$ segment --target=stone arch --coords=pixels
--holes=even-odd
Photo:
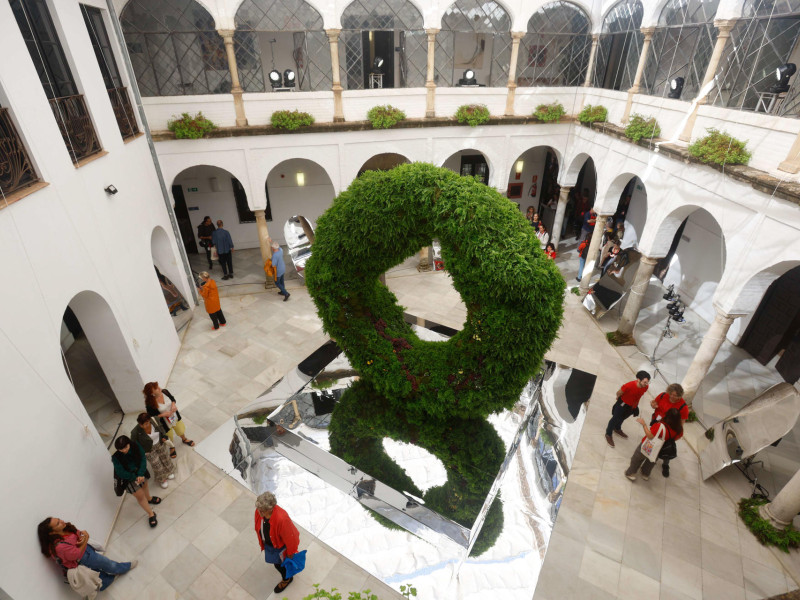
[[[280,162],[269,171],[265,181],[265,192],[268,198],[267,219],[271,221],[270,234],[273,239],[280,243],[284,242],[283,236],[284,224],[291,217],[296,215],[304,217],[315,224],[320,215],[331,206],[336,194],[331,178],[323,166],[312,160],[304,158],[291,158]]]
[[[638,247],[639,241],[642,237],[646,224],[648,211],[647,190],[645,183],[639,176],[627,172],[616,176],[612,181],[600,204],[596,200],[595,209],[598,214],[614,215],[618,221],[621,217],[624,225],[624,234],[622,238],[622,248]]]
[[[533,206],[534,210],[539,212],[541,219],[548,231],[552,230],[560,189],[558,182],[559,175],[562,168],[562,153],[552,146],[546,145],[538,145],[526,149],[515,158],[510,165],[507,175],[507,192],[509,200],[519,204],[520,211],[525,214],[528,206]],[[555,195],[555,203],[549,204]]]
[[[588,153],[580,152],[573,157],[565,159],[565,163],[560,170],[559,177],[559,184],[563,186],[571,187],[577,184],[578,176],[588,160],[592,161],[592,168],[595,169],[594,165],[594,161]]]
[[[151,253],[154,265],[177,287],[188,303],[193,297],[192,291],[189,287],[179,256],[176,255],[173,245],[167,233],[162,227],[157,225],[153,229],[151,236]]]
[[[800,259],[796,260],[786,260],[767,266],[750,277],[735,294],[735,298],[732,307],[728,310],[729,314],[749,314],[756,310],[764,295],[772,283],[791,270],[800,266]]]
[[[457,173],[461,174],[461,165],[460,156],[482,156],[488,169],[488,176],[484,182],[491,187],[502,187],[502,181],[505,175],[497,173],[494,163],[489,154],[476,148],[463,148],[451,153],[443,160],[440,158],[433,164],[440,164],[443,168],[447,168]],[[474,167],[471,175],[476,175]]]
[[[124,412],[140,411],[142,406],[141,397],[144,381],[113,310],[106,300],[99,293],[89,290],[84,290],[75,295],[66,305],[74,314],[85,334],[120,406]]]
[[[359,170],[357,176],[368,170],[389,170],[401,164],[409,163],[412,161],[402,154],[391,152],[382,153],[374,155],[365,161]]]

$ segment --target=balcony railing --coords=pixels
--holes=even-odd
[[[138,126],[128,92],[127,87],[109,88],[108,92],[121,135],[125,139],[135,136],[139,133]]]
[[[63,138],[73,162],[77,164],[81,160],[101,151],[101,147],[84,100],[82,94],[51,99],[50,104]]]
[[[29,158],[25,148],[8,113],[8,109],[0,108],[0,189],[4,196],[38,181],[39,179]]]

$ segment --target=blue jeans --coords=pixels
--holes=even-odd
[[[284,276],[286,275],[282,275],[277,277],[276,281],[276,285],[279,289],[281,294],[285,296],[289,296],[289,294],[286,289],[284,283]]]
[[[579,257],[579,267],[578,271],[577,278],[580,281],[582,278],[583,273],[586,261],[586,257]]]
[[[102,583],[100,590],[104,590],[112,584],[116,576],[128,572],[131,568],[131,562],[116,562],[96,552],[91,545],[87,545],[85,553],[78,563],[99,573]]]

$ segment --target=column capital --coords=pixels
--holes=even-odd
[[[440,29],[438,28],[429,28],[424,30],[428,36],[434,36],[439,33]]]
[[[326,29],[325,32],[329,39],[329,43],[337,43],[339,36],[341,32],[341,29]]]
[[[526,32],[511,32],[511,37],[513,41],[517,41],[517,42],[523,38],[526,34]]]
[[[653,26],[649,27],[644,27],[640,28],[641,33],[645,35],[645,41],[650,41],[652,38],[655,32],[656,28]]]
[[[662,258],[654,257],[650,257],[642,254],[640,257],[640,262],[641,262],[648,265],[655,265]]]
[[[731,31],[738,21],[738,19],[729,19],[725,20],[715,20],[714,25],[718,30],[718,38],[725,38],[729,37]]]
[[[253,212],[256,218],[257,219],[261,218],[265,219],[265,209],[253,209]]]
[[[592,36],[592,43],[595,44],[599,41],[600,33],[593,33]]]
[[[228,29],[218,29],[217,31],[219,35],[223,38],[226,43],[233,41],[233,37],[236,30]]]
[[[738,318],[746,315],[743,314],[730,314],[726,312],[714,304],[715,314],[714,320],[722,325],[729,326]]]

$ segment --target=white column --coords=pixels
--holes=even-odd
[[[568,186],[561,186],[560,191],[559,200],[557,206],[551,233],[551,239],[557,251],[560,242],[561,232],[565,215],[566,208],[568,201],[568,196],[572,188]]]
[[[506,116],[514,116],[514,111],[515,90],[517,86],[516,81],[516,75],[518,58],[520,41],[526,32],[511,32],[512,41],[511,56],[509,66],[509,76],[507,84],[507,97],[505,113]]]
[[[626,303],[624,311],[619,321],[617,332],[620,337],[632,337],[636,322],[643,303],[644,296],[646,292],[655,267],[659,259],[642,255],[640,258],[640,263]]]
[[[761,506],[759,510],[761,516],[771,521],[774,526],[779,529],[784,529],[792,522],[794,518],[800,511],[800,471],[797,471],[787,484],[783,487],[776,497],[769,503]]]
[[[233,41],[234,30],[217,30],[222,37],[224,42],[231,79],[232,86],[231,90],[234,100],[234,104],[236,119],[236,126],[246,126],[248,123],[246,117],[242,95],[244,90],[241,87],[235,55],[234,40]]]
[[[608,218],[612,217],[612,215],[597,215],[596,222],[592,235],[589,247],[587,254],[585,266],[580,284],[580,290],[583,295],[587,293],[593,271],[596,266],[598,254],[600,249],[600,245],[605,228],[605,224]]]
[[[435,91],[436,87],[435,80],[435,42],[436,34],[441,30],[432,28],[426,30],[427,36],[427,73],[425,86],[426,88],[426,118],[431,118],[435,117]]]
[[[681,384],[684,390],[684,398],[687,403],[691,403],[703,379],[707,373],[719,350],[733,321],[740,315],[731,316],[715,308],[715,317],[713,322],[705,335],[684,379]]]
[[[332,69],[332,90],[334,94],[334,122],[343,122],[344,120],[342,97],[342,88],[340,79],[338,43],[341,29],[327,29],[326,33],[329,39]]]
[[[635,94],[639,93],[642,74],[646,64],[650,46],[655,31],[655,27],[641,28],[641,31],[644,35],[644,39],[634,80],[632,87],[628,91],[628,96],[625,110],[623,114],[622,123],[627,122],[631,111],[633,98]]]
[[[599,39],[599,34],[592,34],[592,40],[589,59],[587,68],[586,77],[583,87],[592,87],[592,82],[595,64],[596,52],[597,47]]]

